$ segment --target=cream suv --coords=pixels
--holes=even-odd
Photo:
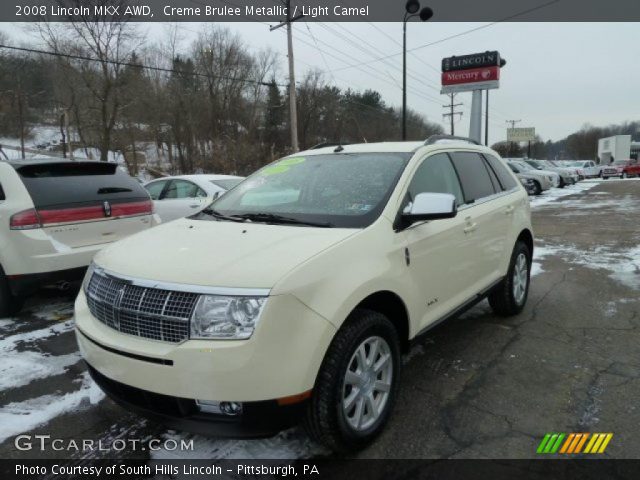
[[[94,379],[116,402],[175,428],[214,435],[265,436],[303,420],[312,437],[339,452],[362,448],[380,432],[390,417],[398,389],[402,355],[416,338],[441,321],[458,314],[486,297],[498,316],[519,314],[527,299],[533,242],[528,196],[524,188],[493,150],[448,136],[432,138],[425,142],[387,143],[325,147],[298,153],[262,168],[201,213],[125,239],[98,253],[75,305],[78,344]]]

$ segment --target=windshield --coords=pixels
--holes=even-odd
[[[320,155],[290,157],[268,165],[249,177],[237,187],[213,203],[209,210],[227,217],[242,216],[253,221],[264,221],[268,223],[280,223],[274,216],[286,217],[290,221],[323,223],[334,227],[353,228],[362,228],[371,224],[381,213],[412,153],[335,153]],[[198,219],[212,217],[205,212]],[[273,218],[264,219],[265,214]],[[255,216],[262,213],[262,217]]]
[[[532,171],[535,169],[532,167],[524,162],[513,162],[514,165],[521,170],[526,171]]]
[[[533,161],[527,161],[526,163],[532,167],[539,170],[542,170],[542,167],[539,162]]]
[[[210,182],[215,185],[225,190],[229,190],[233,188],[241,182],[242,182],[243,178],[233,178],[231,179],[219,179],[211,180]]]

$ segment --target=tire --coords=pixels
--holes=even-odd
[[[560,177],[559,188],[564,188],[566,185],[566,183],[562,177]]]
[[[12,295],[8,283],[7,279],[1,266],[0,268],[0,318],[8,317],[15,314],[22,308],[23,300]]]
[[[309,405],[304,423],[305,428],[312,438],[335,452],[353,452],[363,448],[374,440],[383,429],[391,414],[397,393],[401,366],[400,345],[397,331],[387,317],[374,311],[358,309],[353,312],[334,338],[326,354],[320,369]],[[377,373],[371,373],[360,376],[355,374],[367,360],[371,360],[374,366],[382,360],[383,354],[391,364],[385,363]],[[369,399],[382,407],[377,417],[371,414]],[[366,385],[355,387],[346,380],[348,368],[352,373],[349,378]],[[388,392],[379,391],[373,388],[380,382],[388,387]],[[373,353],[372,339],[377,339],[378,343],[377,353]],[[349,408],[343,407],[345,399],[352,398]],[[360,357],[357,352],[362,346],[365,357]],[[369,395],[358,394],[365,389],[369,390]],[[373,354],[373,359],[366,358]],[[360,407],[361,415],[357,413]]]
[[[497,315],[506,317],[519,314],[525,306],[528,295],[530,282],[531,260],[531,253],[528,247],[524,242],[518,241],[515,246],[512,254],[507,275],[497,287],[490,294],[488,300],[493,310]],[[519,286],[526,280],[526,282],[522,289],[516,289],[516,279],[519,278]],[[522,267],[526,267],[526,271],[522,271]]]
[[[540,195],[542,192],[542,188],[540,184],[537,180],[534,180],[534,195]]]
[[[623,172],[620,177],[622,179],[627,179],[629,177],[627,173],[625,172]]]

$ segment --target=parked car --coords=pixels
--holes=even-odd
[[[35,162],[0,163],[0,318],[18,311],[25,296],[45,285],[81,279],[94,254],[106,245],[129,235],[148,229],[160,221],[153,216],[153,205],[146,191],[135,180],[111,163],[63,161],[59,159],[41,159]]]
[[[640,163],[636,160],[621,160],[613,162],[613,163],[602,168],[602,178],[607,179],[611,177],[618,177],[622,179],[625,178],[634,177],[640,175]]]
[[[534,181],[535,189],[535,195],[539,195],[544,191],[549,190],[550,188],[559,186],[560,180],[558,173],[535,169],[523,161],[517,161],[513,160],[506,163],[514,173],[523,176],[526,178],[530,178]]]
[[[179,429],[226,436],[266,436],[303,420],[312,437],[338,452],[361,449],[380,433],[389,418],[398,393],[401,356],[418,337],[440,321],[461,312],[486,297],[496,314],[507,316],[521,313],[527,299],[533,244],[529,202],[524,188],[495,152],[483,146],[439,136],[423,142],[377,143],[332,146],[298,153],[263,167],[198,215],[172,222],[125,240],[98,254],[75,304],[76,336],[92,377],[107,394],[125,406]]]
[[[569,164],[578,169],[578,174],[583,178],[593,178],[602,176],[601,172],[602,166],[598,165],[593,161],[576,161]]]
[[[241,182],[245,177],[223,175],[190,175],[166,177],[148,182],[145,186],[154,202],[156,211],[163,223],[197,213],[211,204],[215,199]]]
[[[550,161],[528,159],[522,160],[536,170],[547,171],[551,171],[557,173],[559,176],[559,187],[563,188],[567,185],[574,185],[579,179],[576,169],[565,168]]]

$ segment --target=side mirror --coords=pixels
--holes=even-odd
[[[220,192],[215,192],[214,197],[213,195],[213,200],[215,200],[220,196]]]
[[[421,193],[416,196],[411,204],[406,207],[402,214],[402,219],[404,223],[409,225],[418,221],[425,221],[452,218],[457,215],[457,208],[455,196],[450,194],[436,193]]]

